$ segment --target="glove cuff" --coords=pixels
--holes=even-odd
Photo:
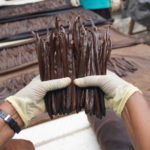
[[[22,101],[20,99],[20,98],[13,96],[11,96],[7,98],[6,101],[7,101],[12,104],[12,105],[16,110],[19,115],[24,123],[25,127],[28,125],[29,120],[26,116],[24,112],[23,113],[24,108],[21,107],[25,105],[22,104]],[[21,101],[21,103],[19,102]]]
[[[114,111],[117,115],[121,117],[122,112],[125,106],[125,105],[131,95],[132,96],[135,92],[139,92],[142,93],[138,88],[133,86],[133,85],[130,84],[130,85],[125,88],[119,89],[118,88],[118,92],[115,93],[119,93],[114,97],[112,104],[113,107],[112,107]]]

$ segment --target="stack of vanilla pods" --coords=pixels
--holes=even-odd
[[[102,33],[98,32],[96,27],[93,23],[92,27],[86,28],[82,23],[79,16],[77,17],[72,25],[71,22],[68,30],[65,30],[56,17],[55,28],[52,32],[47,34],[47,38],[43,40],[36,33],[36,48],[38,57],[40,74],[42,81],[61,78],[66,77],[71,77],[72,80],[76,78],[92,75],[102,75],[106,74],[107,62],[109,59],[111,51],[111,43],[109,33],[109,29],[105,32]],[[105,115],[104,93],[100,89],[96,87],[82,88],[77,87],[73,84],[65,89],[58,90],[50,92],[49,91],[45,97],[46,108],[48,112],[50,117],[53,117],[53,115],[62,114],[68,114],[74,111],[78,112],[83,109],[86,113],[91,115],[93,114],[100,118]]]

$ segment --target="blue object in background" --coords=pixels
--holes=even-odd
[[[80,4],[84,7],[82,8],[89,9],[99,9],[110,8],[110,0],[80,0]]]

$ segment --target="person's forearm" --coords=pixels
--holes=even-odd
[[[0,118],[0,150],[1,150],[2,146],[6,143],[7,143],[7,141],[13,137],[14,133],[14,131],[6,124],[2,118]],[[16,111],[10,103],[6,102],[4,102],[4,103],[0,105],[0,109],[1,109],[7,113],[11,115],[11,116],[18,124],[21,128],[23,127],[23,123],[21,119]]]
[[[150,136],[150,106],[148,103],[141,94],[137,92],[138,93],[133,94],[129,99],[125,106],[124,110],[122,114],[122,117],[127,127],[129,134],[134,145],[137,150],[150,150],[150,140],[149,142]]]

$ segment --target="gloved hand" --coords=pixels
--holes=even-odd
[[[80,0],[70,0],[71,5],[74,7],[79,7],[80,5]]]
[[[136,92],[140,91],[138,88],[120,78],[115,74],[109,71],[108,70],[107,75],[104,75],[90,76],[78,79],[75,79],[74,82],[77,86],[82,87],[87,87],[94,86],[98,87],[102,89],[106,95],[105,96],[106,102],[105,100],[106,106],[106,108],[111,108],[117,115],[121,116],[121,114],[127,101],[131,95],[132,95]]]
[[[25,126],[27,126],[29,122],[32,119],[43,112],[45,112],[45,106],[43,98],[48,91],[51,91],[67,87],[71,82],[71,79],[69,78],[65,78],[53,80],[45,81],[42,82],[40,79],[40,76],[38,76],[34,78],[28,85],[13,96],[8,97],[6,100],[7,101],[11,103],[18,113],[23,121]]]

